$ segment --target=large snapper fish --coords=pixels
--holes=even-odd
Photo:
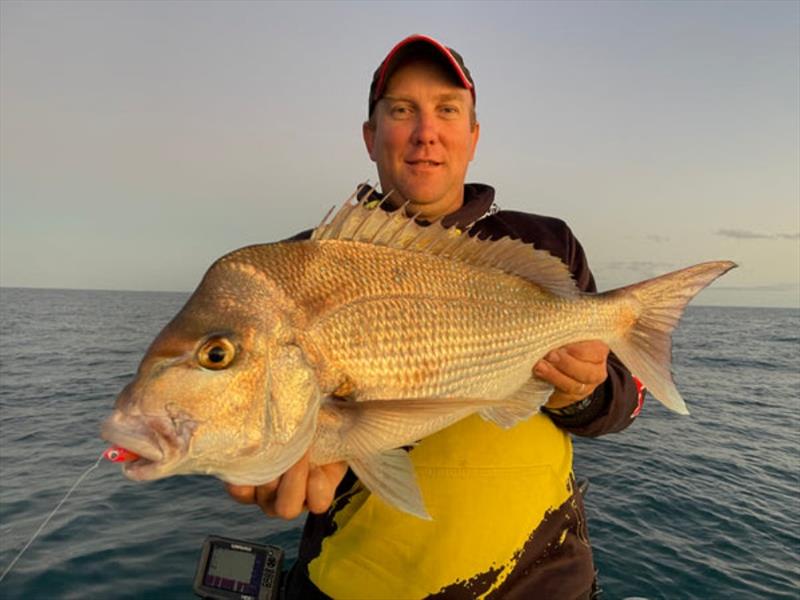
[[[671,335],[688,301],[709,283],[735,266],[731,261],[709,262],[599,295],[579,292],[566,266],[558,258],[514,239],[482,240],[436,222],[421,226],[402,209],[390,212],[352,198],[330,219],[326,218],[309,240],[248,246],[216,260],[186,304],[150,345],[133,381],[117,397],[114,414],[103,424],[103,438],[140,456],[122,467],[131,480],[151,480],[179,474],[208,473],[230,483],[257,485],[276,479],[310,450],[312,465],[345,460],[364,484],[385,501],[411,514],[427,517],[405,447],[475,412],[505,428],[539,411],[553,388],[532,376],[532,366],[552,349],[581,340],[602,339],[659,401],[680,414],[688,412],[670,374]]]

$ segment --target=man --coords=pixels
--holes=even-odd
[[[424,440],[410,452],[432,522],[401,513],[368,493],[342,463],[309,469],[306,457],[278,480],[258,487],[228,486],[229,491],[239,502],[256,503],[268,514],[293,519],[307,506],[309,510],[298,559],[288,579],[287,598],[460,598],[471,597],[524,598],[587,598],[593,593],[594,571],[582,503],[572,477],[572,449],[568,433],[593,436],[625,428],[636,414],[642,401],[632,378],[601,341],[586,341],[556,349],[531,368],[536,376],[553,384],[555,390],[541,413],[506,431],[474,415]],[[369,120],[363,124],[363,136],[370,158],[376,163],[382,190],[393,190],[391,200],[428,220],[447,215],[444,224],[464,228],[475,221],[471,234],[497,238],[510,235],[554,253],[569,266],[580,289],[595,292],[595,284],[580,246],[562,220],[508,211],[490,213],[495,193],[489,186],[463,183],[481,133],[475,111],[475,85],[459,54],[431,38],[417,34],[397,43],[375,73],[369,94]]]

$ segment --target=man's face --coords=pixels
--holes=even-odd
[[[479,125],[471,123],[472,99],[470,92],[456,84],[450,75],[440,65],[427,61],[414,61],[400,66],[391,76],[384,94],[375,107],[372,122],[365,123],[363,129],[364,139],[371,159],[376,162],[382,189],[386,192],[393,190],[392,198],[395,204],[410,201],[409,212],[418,212],[430,219],[453,212],[463,204],[463,186],[468,165],[473,158],[479,135]]]

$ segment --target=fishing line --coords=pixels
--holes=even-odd
[[[97,460],[95,464],[85,471],[72,486],[61,500],[46,518],[31,538],[19,552],[9,565],[0,576],[0,583],[11,570],[18,560],[31,544],[38,536],[47,524],[76,488],[90,472],[97,468],[105,456],[106,452],[104,451]]]

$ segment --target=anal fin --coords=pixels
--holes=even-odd
[[[551,384],[535,377],[531,377],[528,381],[509,397],[505,399],[502,405],[485,408],[479,412],[481,417],[502,427],[508,429],[520,422],[525,420],[538,413],[540,409],[548,400],[554,389]]]
[[[392,449],[381,454],[367,457],[349,459],[348,463],[358,478],[371,492],[375,494],[388,504],[400,510],[425,520],[432,520],[425,507],[423,499],[417,483],[413,465],[407,452],[402,449]]]

